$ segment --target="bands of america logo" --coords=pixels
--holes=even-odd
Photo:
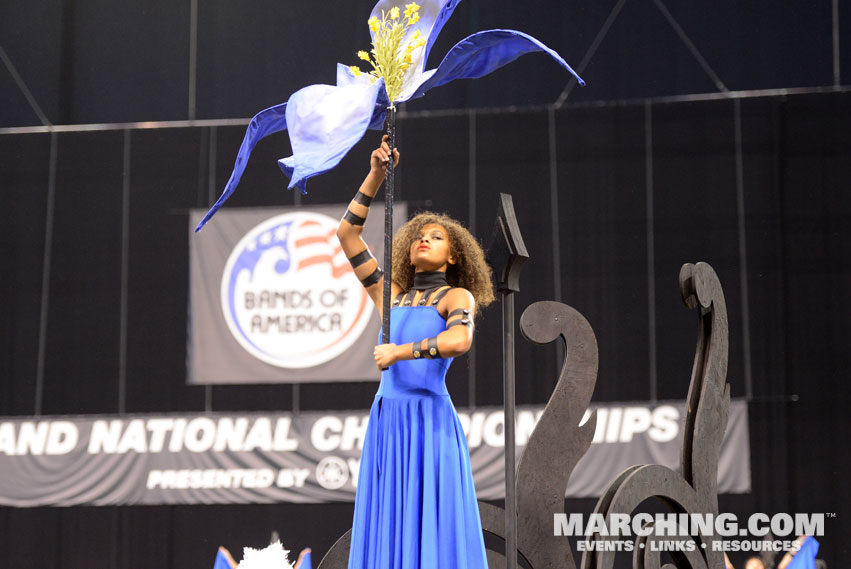
[[[365,290],[355,275],[336,238],[337,221],[325,215],[309,212],[286,213],[266,220],[249,231],[238,243],[227,260],[221,285],[221,300],[226,322],[233,336],[245,350],[266,363],[285,368],[304,368],[319,365],[340,355],[356,341],[369,321],[373,307]]]

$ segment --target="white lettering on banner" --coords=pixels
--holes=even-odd
[[[241,417],[236,419],[235,421],[230,418],[223,418],[218,421],[218,426],[216,438],[213,449],[217,451],[222,451],[226,448],[232,451],[236,451],[241,450],[242,443],[245,439],[248,426],[248,418]]]
[[[147,479],[147,489],[191,489],[214,488],[269,488],[275,480],[275,472],[270,469],[185,469],[181,470],[150,470]]]
[[[151,438],[148,448],[149,452],[158,453],[162,451],[164,447],[164,443],[166,435],[173,428],[174,422],[172,419],[164,419],[149,419],[147,422],[147,428],[151,433]]]
[[[91,454],[123,454],[131,451],[139,453],[160,453],[167,447],[169,452],[176,453],[186,450],[198,453],[212,451],[250,452],[258,450],[263,451],[290,452],[298,449],[298,440],[290,437],[292,417],[278,417],[274,424],[270,417],[257,417],[253,421],[245,417],[234,418],[222,417],[215,420],[205,417],[198,417],[190,420],[161,418],[122,420],[97,420],[93,422],[87,452]],[[72,422],[53,422],[50,429],[46,431],[48,452],[68,452],[77,444],[78,434]],[[0,427],[0,452],[4,449],[4,441],[10,440],[14,449],[14,433],[13,424],[9,423],[9,428]],[[32,436],[25,442],[32,447]]]
[[[472,413],[459,413],[459,419],[468,441],[468,448],[477,448],[484,444],[494,447],[504,447],[504,414],[502,410],[489,412],[479,411]],[[517,445],[525,446],[544,410],[535,411],[527,410],[517,410],[515,420],[515,440]]]
[[[340,435],[343,425],[342,421],[336,416],[323,416],[316,420],[311,430],[311,443],[315,449],[326,452],[334,450],[339,447],[340,439]]]
[[[211,419],[204,417],[198,417],[189,421],[186,428],[186,434],[184,438],[184,447],[191,452],[206,452],[211,448],[215,440],[216,430],[216,425]]]
[[[124,454],[131,450],[139,453],[143,453],[147,452],[147,435],[145,425],[145,421],[141,419],[136,419],[130,421],[119,443],[117,450],[118,454]]]
[[[362,450],[368,422],[368,415],[352,415],[346,416],[342,419],[338,416],[327,415],[319,418],[315,421],[311,429],[311,443],[316,450],[327,452],[338,450],[351,450],[356,447]]]
[[[646,433],[649,438],[656,442],[669,442],[678,436],[680,415],[679,411],[676,407],[669,405],[662,405],[653,409],[636,406],[623,408],[619,407],[603,407],[597,408],[597,423],[594,437],[592,443],[629,443],[636,434]],[[587,411],[584,421],[590,416]]]
[[[352,481],[352,485],[356,488],[357,487],[359,471],[360,463],[360,458],[348,458],[347,461],[350,472],[350,477]]]
[[[653,441],[660,442],[668,442],[674,440],[679,434],[680,411],[675,407],[670,405],[663,405],[654,409],[652,413],[652,427],[648,430],[648,434]]]
[[[56,455],[67,454],[75,447],[79,439],[79,434],[76,425],[68,421],[42,421],[37,424],[29,421],[21,423],[17,437],[15,433],[15,424],[10,422],[0,423],[0,451],[10,456],[31,454],[36,455]]]
[[[340,448],[343,450],[352,450],[356,444],[358,449],[362,450],[368,422],[368,415],[360,417],[354,416],[347,416],[345,419],[343,433]]]
[[[272,447],[272,438],[271,423],[268,418],[258,418],[245,440],[245,445],[244,450],[250,451],[256,449],[266,451],[271,451]]]
[[[283,488],[295,487],[300,488],[304,486],[306,480],[309,475],[310,469],[286,468],[279,470],[276,486]]]
[[[117,448],[123,422],[120,420],[113,420],[109,421],[101,420],[97,420],[93,422],[88,448],[88,454],[97,454],[102,452],[108,454],[115,453]]]
[[[276,451],[294,451],[298,449],[298,440],[289,438],[289,432],[291,425],[291,418],[287,417],[277,419],[274,437],[273,450]]]

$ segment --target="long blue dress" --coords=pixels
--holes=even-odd
[[[399,361],[384,372],[371,409],[360,463],[348,568],[353,569],[486,569],[487,564],[480,519],[465,435],[445,385],[445,375],[452,358],[424,359]],[[445,322],[434,306],[401,306],[391,309],[391,342],[400,345],[435,336],[447,328]]]

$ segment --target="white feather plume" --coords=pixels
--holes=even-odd
[[[288,560],[288,550],[284,550],[280,541],[276,541],[265,548],[260,550],[248,547],[244,547],[243,557],[242,561],[238,564],[238,569],[294,569]]]

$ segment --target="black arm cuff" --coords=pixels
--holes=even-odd
[[[357,193],[353,200],[357,203],[364,206],[369,207],[373,198],[364,194],[359,189]]]
[[[365,250],[348,259],[353,269],[358,267],[362,265],[370,260],[374,258],[370,250],[366,248]]]
[[[437,337],[432,337],[427,340],[427,354],[430,359],[437,359],[442,358],[437,346]]]
[[[346,213],[343,217],[343,219],[352,225],[358,226],[362,226],[366,220],[366,218],[358,216],[347,209]]]
[[[367,288],[379,282],[384,273],[380,268],[376,268],[376,270],[368,276],[361,280],[362,285]]]

